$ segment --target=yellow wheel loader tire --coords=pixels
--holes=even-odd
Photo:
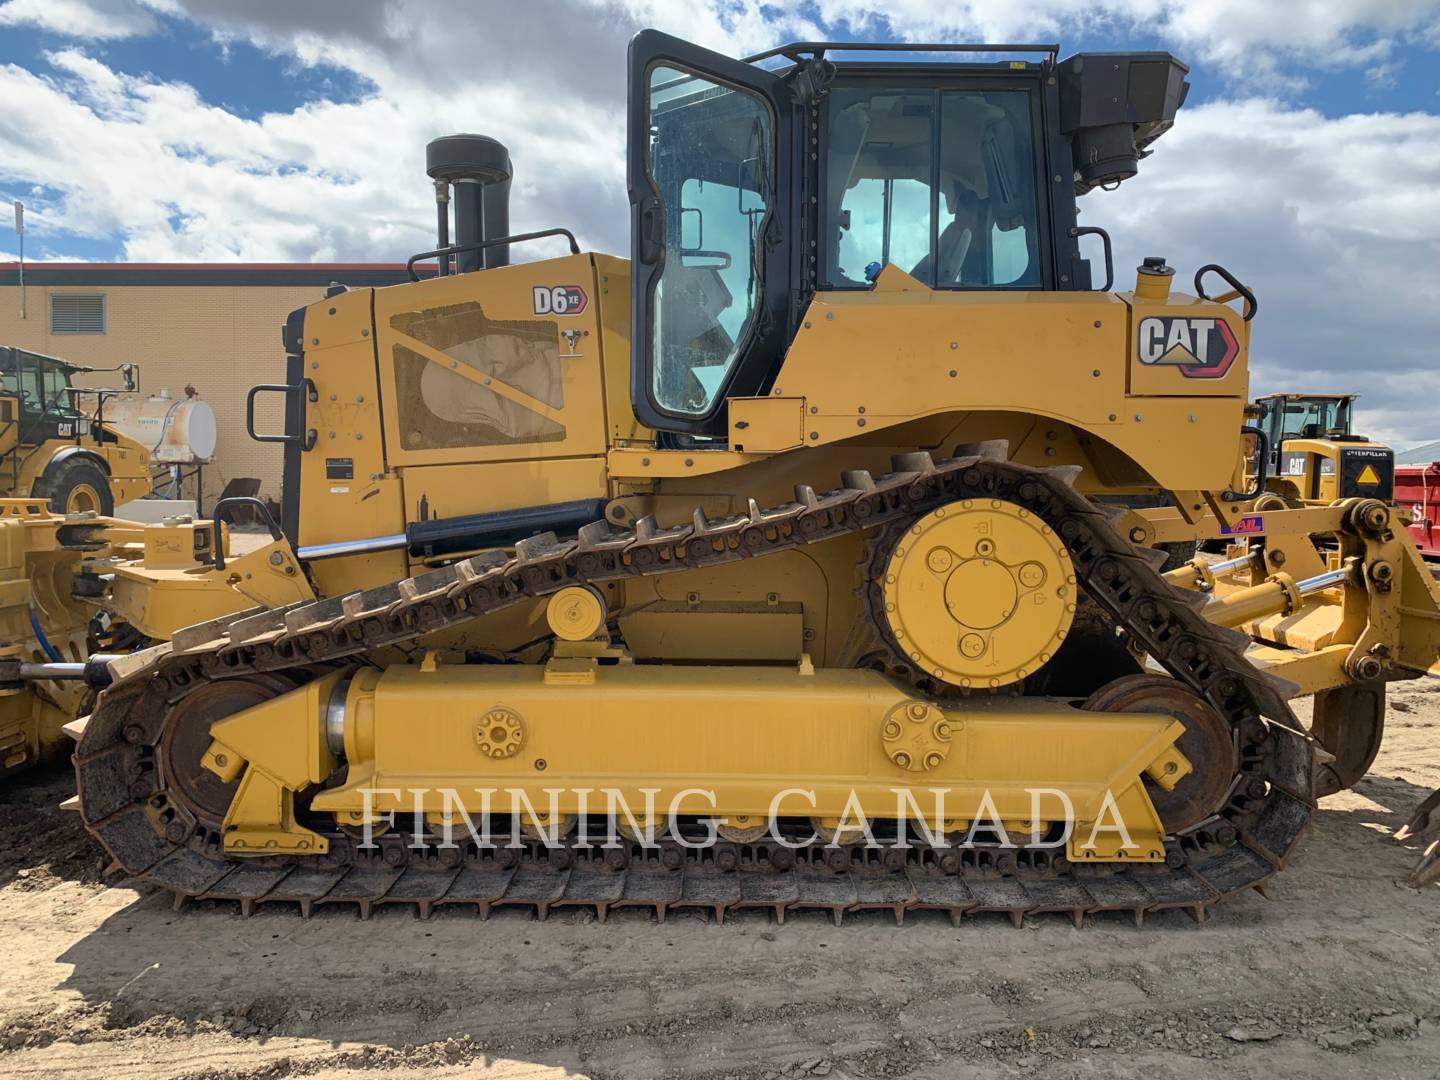
[[[114,511],[114,501],[108,478],[104,471],[92,458],[75,456],[50,465],[35,486],[34,494],[46,498],[52,512],[64,514],[92,511],[102,516],[111,516]]]

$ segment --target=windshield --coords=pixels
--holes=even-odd
[[[760,298],[758,238],[773,200],[771,119],[765,102],[756,95],[661,65],[651,71],[649,100],[650,134],[648,170],[664,206],[664,256],[653,307],[654,397],[665,411],[694,415],[709,414],[753,325]]]
[[[1289,399],[1284,402],[1284,411],[1280,437],[1282,441],[1287,438],[1318,438],[1329,434],[1348,435],[1350,431],[1349,400],[1328,398],[1324,399]]]
[[[828,148],[826,158],[826,284],[831,287],[863,287],[880,267],[892,263],[933,288],[1040,287],[1041,278],[1030,93],[1022,90],[984,91],[855,87],[835,89],[828,97]]]
[[[20,362],[18,371],[13,368],[0,372],[0,393],[18,398],[23,409],[28,412],[44,412],[69,416],[78,415],[72,395],[67,390],[71,384],[68,372],[63,368],[39,358],[28,357]]]

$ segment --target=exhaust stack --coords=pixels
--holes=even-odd
[[[453,134],[432,140],[426,147],[427,173],[436,183],[438,247],[449,246],[447,200],[454,203],[454,244],[462,245],[498,239],[509,235],[509,198],[513,169],[507,148],[498,141],[479,134]],[[456,273],[509,265],[508,243],[486,248],[460,252],[454,256]],[[441,273],[445,272],[448,260],[441,259]]]

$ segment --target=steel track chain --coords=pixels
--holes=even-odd
[[[1212,625],[1197,613],[1194,595],[1174,588],[1112,527],[1110,516],[1073,489],[1074,468],[1037,469],[1005,462],[1003,445],[983,444],[936,463],[926,452],[897,456],[891,473],[846,472],[839,488],[824,493],[798,486],[794,502],[713,520],[697,509],[690,524],[666,529],[646,517],[630,531],[597,521],[566,541],[549,534],[518,542],[512,554],[488,553],[385,586],[281,609],[249,612],[186,629],[168,643],[119,659],[75,750],[77,781],[84,824],[128,875],[174,894],[177,905],[190,898],[237,900],[245,912],[262,902],[354,905],[365,915],[377,904],[409,903],[424,915],[440,905],[468,905],[483,914],[501,905],[521,905],[541,914],[562,906],[649,908],[661,919],[669,909],[691,907],[722,914],[741,909],[847,911],[941,910],[953,917],[999,911],[1018,923],[1026,913],[1125,911],[1140,919],[1148,912],[1181,907],[1200,917],[1222,899],[1265,882],[1292,854],[1314,808],[1315,751],[1278,692],[1244,658],[1245,637]],[[1082,587],[1167,672],[1210,702],[1232,726],[1240,764],[1224,804],[1210,819],[1168,840],[1165,864],[1073,867],[1056,853],[1028,848],[909,848],[901,859],[859,847],[838,863],[821,848],[786,855],[774,845],[723,845],[704,851],[636,847],[619,856],[529,843],[517,852],[405,847],[393,839],[366,853],[335,831],[331,855],[308,859],[225,857],[216,823],[200,821],[169,792],[155,753],[166,718],[181,697],[212,680],[274,671],[305,677],[380,647],[399,645],[574,584],[601,583],[756,557],[912,518],[965,498],[1010,500],[1039,515],[1066,542]]]

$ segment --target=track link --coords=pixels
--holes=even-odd
[[[101,695],[74,755],[85,825],[125,872],[176,897],[236,900],[247,913],[258,903],[350,904],[366,916],[376,905],[404,903],[425,914],[442,905],[464,905],[484,914],[498,906],[518,904],[542,915],[555,907],[642,907],[658,915],[689,906],[722,915],[747,908],[842,913],[868,909],[945,911],[953,918],[998,911],[1018,923],[1030,913],[1128,911],[1139,921],[1148,912],[1182,907],[1199,917],[1225,897],[1262,884],[1290,857],[1314,809],[1316,752],[1277,690],[1243,658],[1246,637],[1208,623],[1196,610],[1196,595],[1164,583],[1150,559],[1119,536],[1107,514],[1073,489],[1074,468],[1039,469],[1007,463],[1003,444],[981,444],[938,462],[926,453],[899,455],[891,473],[846,472],[839,488],[823,493],[801,486],[792,502],[716,521],[697,509],[687,526],[663,529],[648,517],[628,531],[597,521],[569,541],[547,534],[519,542],[513,554],[489,553],[383,587],[276,610],[257,610],[185,629],[170,642],[113,662],[114,684]],[[379,647],[399,645],[571,585],[668,573],[766,554],[903,521],[958,499],[1007,499],[1039,515],[1067,544],[1083,589],[1152,659],[1209,702],[1232,727],[1241,762],[1222,807],[1209,819],[1168,839],[1164,865],[1071,867],[1058,853],[1031,848],[908,848],[901,859],[858,848],[838,867],[819,848],[795,853],[762,844],[689,851],[679,847],[635,848],[620,860],[570,845],[493,851],[407,847],[395,842],[361,852],[336,830],[331,855],[302,860],[278,857],[239,859],[223,855],[217,823],[201,821],[171,796],[154,751],[171,710],[187,693],[216,679],[280,671],[302,680]]]

